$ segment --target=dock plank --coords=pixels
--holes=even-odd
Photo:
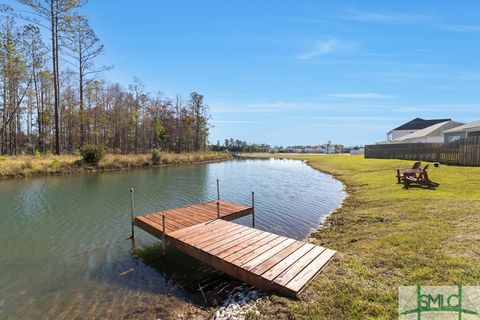
[[[306,243],[298,249],[293,253],[286,258],[281,261],[269,270],[263,274],[262,273],[262,278],[265,278],[266,280],[273,281],[275,278],[289,267],[304,255],[315,247],[313,244]]]
[[[317,246],[315,247],[299,259],[288,268],[275,278],[274,281],[275,282],[283,286],[284,286],[294,278],[298,274],[304,269],[323,252],[325,248]]]
[[[236,235],[238,230],[242,229],[243,226],[239,225],[232,226],[225,226],[218,229],[221,231],[215,230],[204,236],[197,237],[194,241],[189,241],[187,242],[199,248],[218,242],[220,238],[221,239],[230,238]]]
[[[217,240],[212,243],[199,245],[199,248],[208,252],[211,253],[213,249],[220,247],[224,245],[232,246],[238,239],[243,239],[241,238],[247,236],[250,234],[254,232],[255,232],[255,230],[251,228],[241,228],[241,229],[234,233],[233,236],[229,237],[222,238],[221,240],[216,239],[214,240]]]
[[[258,234],[257,237],[251,238],[250,238],[235,245],[234,246],[227,249],[216,254],[219,258],[224,258],[240,251],[248,247],[253,243],[261,241],[265,238],[270,236],[270,234],[261,232],[263,233]]]
[[[302,271],[293,279],[288,283],[286,287],[291,290],[295,292],[300,292],[300,290],[320,272],[325,268],[327,264],[335,254],[335,250],[327,249],[320,255]]]
[[[215,255],[219,254],[221,252],[238,245],[239,244],[250,239],[256,239],[261,233],[261,231],[257,230],[256,230],[252,228],[254,230],[251,232],[245,233],[240,237],[236,239],[233,241],[226,243],[214,248],[208,250],[209,253]]]
[[[264,244],[245,255],[233,261],[235,265],[241,266],[248,261],[249,261],[259,256],[265,252],[287,240],[288,240],[288,238],[280,236],[269,242]]]
[[[247,270],[251,270],[253,269],[260,264],[266,261],[272,257],[276,254],[289,246],[295,242],[295,240],[293,239],[289,239],[287,238],[286,240],[273,247],[252,259],[242,264],[242,268],[246,269]]]
[[[202,229],[195,230],[182,236],[183,237],[178,237],[180,241],[181,240],[191,244],[195,242],[196,241],[203,239],[210,236],[214,236],[212,237],[218,236],[224,232],[224,229],[231,229],[232,226],[227,225],[223,225],[221,226],[216,226],[218,227],[212,226],[210,228],[210,226],[202,230]]]
[[[299,241],[295,241],[295,242],[268,259],[255,267],[251,271],[251,272],[256,274],[261,275],[270,269],[305,244],[304,242]]]
[[[225,261],[232,262],[248,254],[254,250],[263,246],[270,242],[276,240],[274,239],[280,238],[280,236],[273,234],[268,234],[267,236],[258,241],[253,241],[253,243],[249,243],[249,245],[234,253],[224,258]]]

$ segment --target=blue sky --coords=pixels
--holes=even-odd
[[[101,62],[115,66],[104,78],[127,85],[135,75],[144,82],[151,93],[161,91],[170,96],[180,93],[186,100],[190,91],[198,91],[205,95],[212,117],[211,142],[232,137],[254,142],[264,142],[274,145],[321,144],[329,140],[347,145],[366,144],[385,139],[386,131],[415,117],[446,118],[466,122],[480,119],[480,1],[473,1],[236,1],[161,1],[91,0],[82,11],[89,16],[92,25],[107,48]]]

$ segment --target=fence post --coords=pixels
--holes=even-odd
[[[252,225],[254,229],[255,227],[255,206],[254,193],[252,190],[252,210],[251,208],[252,212]]]
[[[134,231],[134,220],[135,216],[134,209],[134,190],[132,187],[130,190],[130,200],[131,218],[131,235],[130,237],[133,241],[135,236]]]
[[[166,218],[165,214],[162,214],[162,251],[164,257],[166,254]]]
[[[220,219],[220,205],[218,201],[217,201],[216,205],[217,203],[217,218]]]
[[[220,200],[220,194],[219,183],[219,179],[216,179],[217,189],[217,200]]]

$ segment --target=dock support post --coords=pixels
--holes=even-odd
[[[255,228],[255,206],[254,193],[252,190],[252,210],[251,208],[252,212],[252,227]]]
[[[164,257],[166,254],[166,217],[164,213],[162,216],[162,252]]]
[[[134,240],[134,235],[135,237],[134,230],[134,219],[135,215],[134,210],[134,190],[132,187],[130,190],[130,197],[131,221],[131,239]]]
[[[220,194],[219,183],[219,179],[216,179],[217,187],[217,200],[220,200]]]
[[[220,205],[218,201],[217,202],[217,218],[220,219]]]

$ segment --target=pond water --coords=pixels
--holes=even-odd
[[[208,280],[216,279],[209,288],[218,291],[219,284],[231,282],[229,278],[172,249],[168,250],[166,259],[159,258],[158,240],[138,229],[134,248],[143,250],[133,250],[131,241],[125,239],[130,233],[129,188],[135,188],[135,210],[139,214],[213,200],[216,196],[216,178],[220,179],[221,199],[250,205],[251,191],[255,191],[256,228],[303,240],[310,231],[318,226],[322,218],[339,206],[344,196],[343,185],[330,176],[314,170],[301,161],[274,159],[239,159],[228,162],[78,176],[48,177],[0,182],[0,319],[37,319],[114,318],[121,313],[126,319],[142,312],[143,307],[157,305],[176,299],[201,304],[210,304],[197,288],[208,287]],[[235,221],[247,225],[251,225],[251,217],[247,216]]]

